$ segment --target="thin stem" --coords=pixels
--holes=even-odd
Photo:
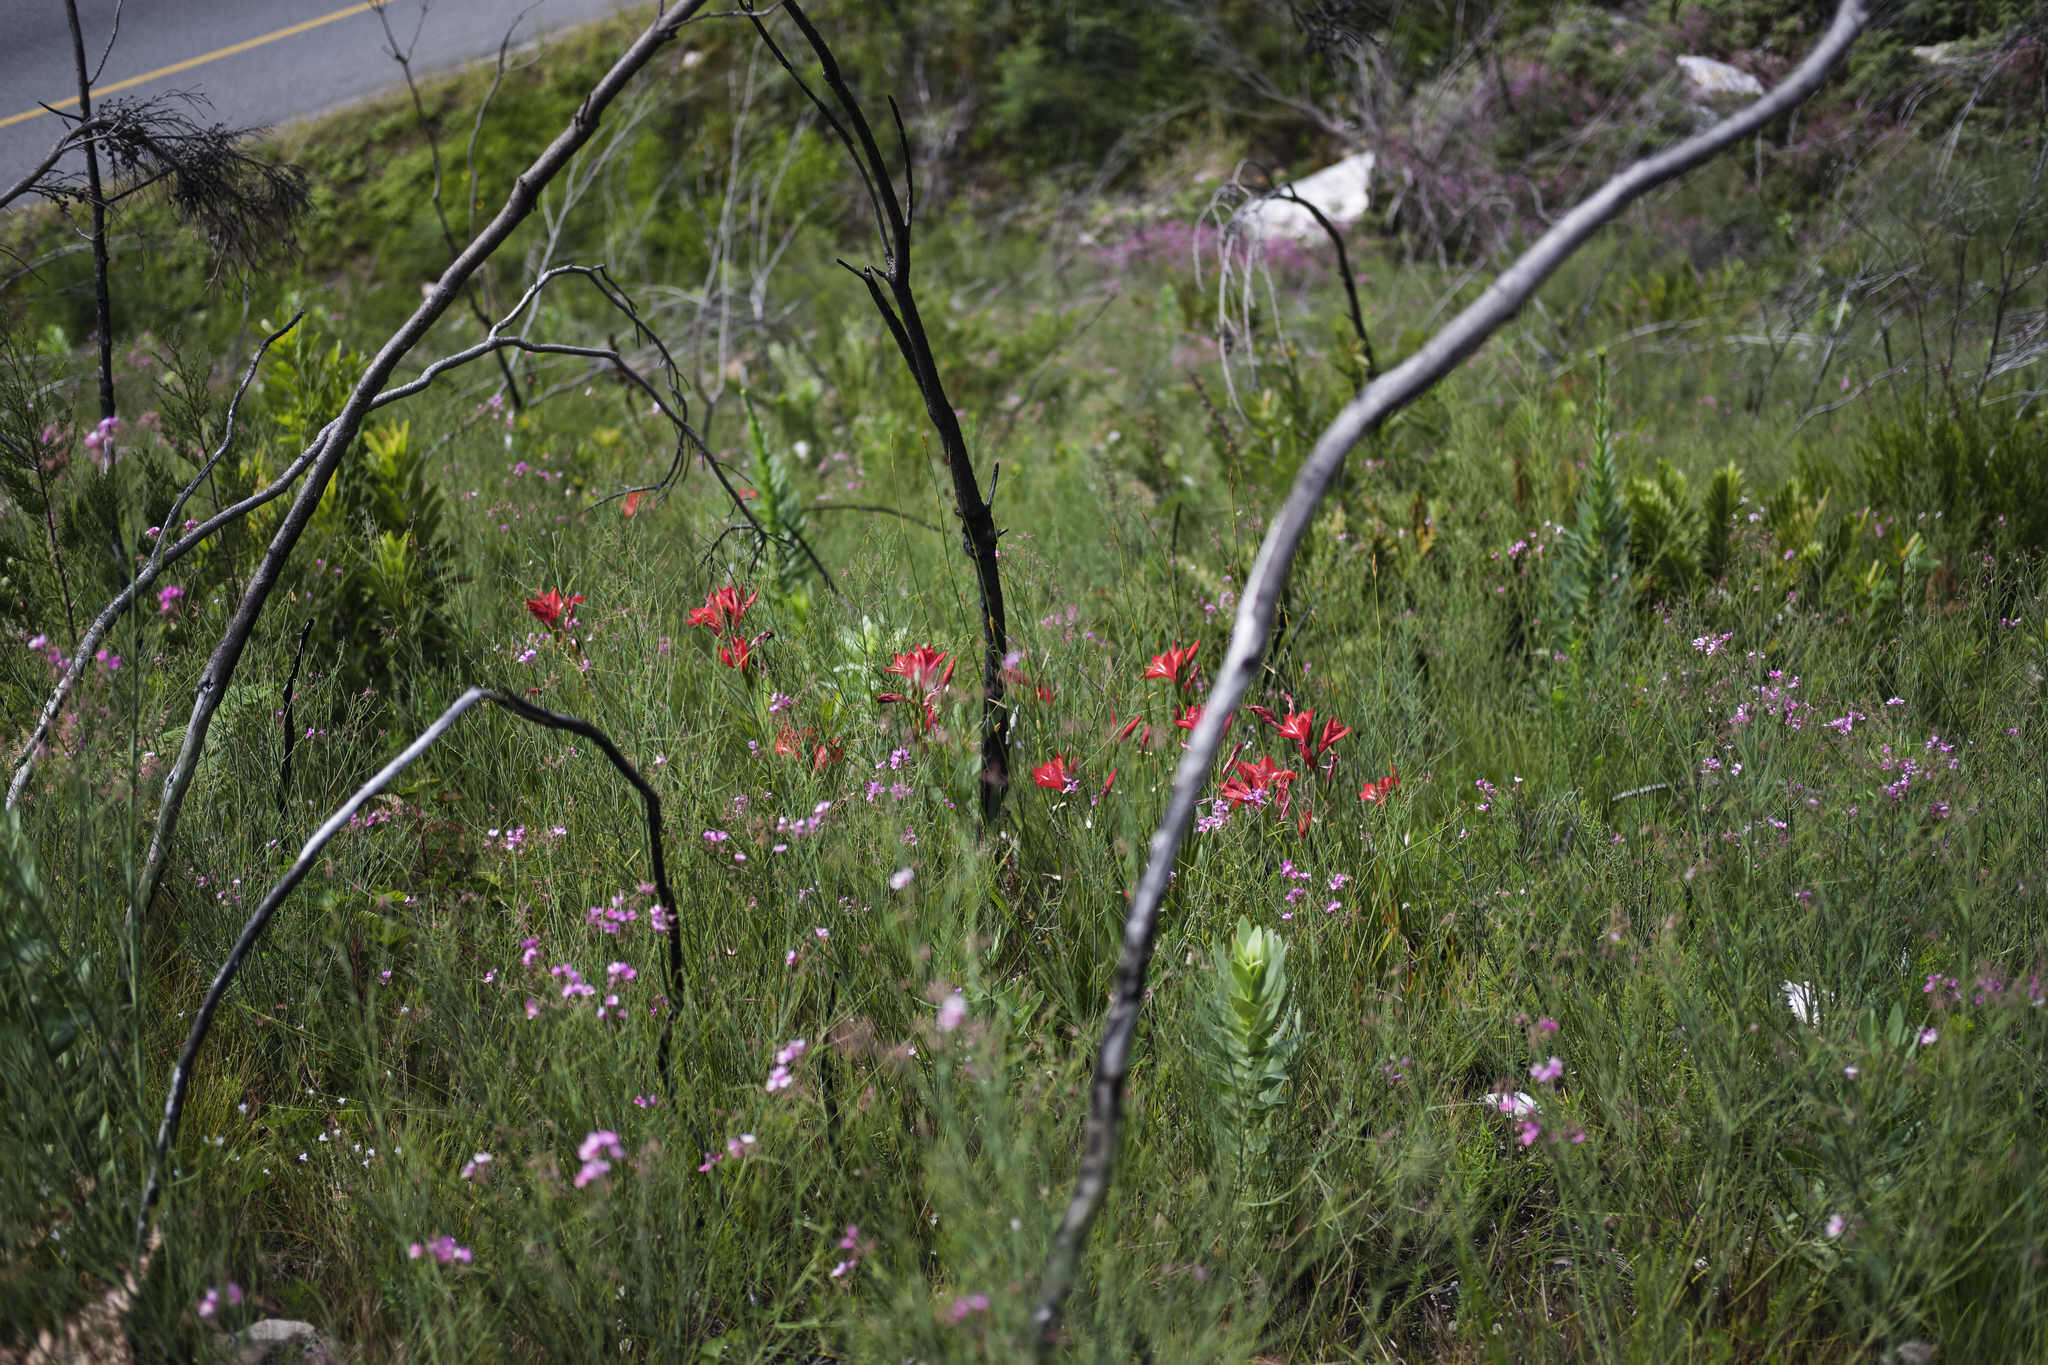
[[[82,143],[86,160],[94,267],[95,318],[98,337],[98,373],[99,399],[102,421],[116,417],[112,369],[112,325],[110,292],[108,282],[109,261],[106,238],[106,205],[102,190],[97,142],[89,139]],[[65,0],[78,87],[79,118],[90,119],[92,74],[88,69],[76,0]]]

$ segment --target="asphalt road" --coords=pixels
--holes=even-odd
[[[419,75],[493,56],[516,21],[515,46],[553,31],[643,6],[616,0],[212,0],[128,0],[120,8],[119,29],[95,87],[95,97],[191,92],[205,97],[211,107],[193,111],[199,122],[266,128],[350,103],[403,83],[377,9],[378,4]],[[63,0],[0,0],[0,186],[11,185],[46,156],[64,130],[59,119],[37,108],[40,101],[73,111],[77,93],[70,33]],[[111,32],[117,0],[78,0],[88,62],[96,64]]]

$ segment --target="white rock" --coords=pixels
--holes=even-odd
[[[1690,94],[1699,98],[1734,97],[1756,97],[1765,93],[1761,82],[1751,75],[1723,62],[1701,56],[1687,55],[1676,58],[1688,84]]]
[[[240,1349],[240,1360],[247,1365],[339,1365],[344,1356],[338,1346],[311,1324],[296,1320],[261,1319],[237,1334],[234,1339]]]
[[[1816,990],[1811,981],[1782,981],[1780,989],[1788,1009],[1802,1025],[1812,1026],[1817,1020],[1823,998]],[[1833,997],[1827,997],[1825,1002],[1831,1004]]]
[[[1506,1093],[1489,1092],[1481,1097],[1482,1103],[1490,1109],[1513,1118],[1525,1118],[1538,1112],[1538,1104],[1534,1097],[1524,1092],[1517,1091]]]
[[[1368,150],[1354,155],[1291,184],[1295,193],[1322,212],[1339,228],[1364,216],[1371,207],[1371,180],[1376,164],[1376,154]],[[1321,240],[1324,233],[1309,210],[1289,199],[1269,196],[1248,203],[1237,215],[1238,226],[1256,239],[1290,238],[1298,240]]]

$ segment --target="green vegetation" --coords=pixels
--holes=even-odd
[[[831,572],[748,535],[698,452],[660,492],[676,444],[643,392],[572,357],[518,357],[519,407],[484,361],[371,419],[225,701],[156,907],[128,907],[197,677],[282,509],[272,503],[191,557],[113,631],[0,836],[0,1354],[121,1285],[167,1075],[197,1003],[260,898],[326,816],[471,683],[487,683],[602,726],[661,792],[677,906],[655,906],[640,802],[589,744],[485,710],[466,717],[331,844],[234,985],[197,1072],[152,1257],[125,1315],[139,1359],[198,1359],[260,1315],[311,1319],[369,1360],[1013,1360],[1066,1192],[1130,887],[1270,508],[1363,371],[1341,291],[1319,249],[1268,253],[1255,325],[1218,370],[1215,237],[1193,226],[1221,168],[1249,155],[1306,169],[1348,149],[1297,116],[1253,118],[1202,27],[950,4],[818,15],[865,98],[933,83],[905,115],[924,143],[961,98],[971,128],[920,172],[919,300],[1003,530],[1016,784],[993,831],[977,820],[980,623],[938,447],[863,287],[833,262],[874,256],[843,161],[739,24],[695,24],[590,150],[604,165],[517,236],[478,295],[500,317],[542,266],[604,261],[675,355],[697,429],[764,527],[802,533]],[[1960,1362],[2047,1355],[2048,817],[2048,407],[2040,403],[2043,217],[2023,15],[1916,6],[1795,124],[1651,199],[1562,272],[1527,315],[1358,453],[1297,565],[1261,687],[1181,864],[1151,975],[1115,1185],[1067,1314],[1068,1360],[1877,1360],[1917,1340]],[[183,517],[232,504],[291,462],[446,257],[411,105],[391,103],[296,133],[317,201],[294,263],[225,285],[159,210],[138,206],[114,249],[123,424],[96,429],[74,254],[6,287],[0,428],[43,454],[0,475],[0,711],[13,755],[82,626],[150,553],[262,335],[308,309],[263,363],[228,453]],[[1538,225],[1533,201],[1629,150],[1615,120],[1582,145],[1444,162],[1350,238],[1368,329],[1389,368],[1485,284],[1484,259]],[[489,212],[625,31],[600,27],[507,76],[483,123],[473,180],[462,151],[489,72],[427,89],[451,222]],[[1775,60],[1814,32],[1772,7],[1654,8],[1593,63],[1517,7],[1498,28],[1502,68],[1585,122],[1577,87],[1645,80],[1723,22]],[[540,296],[532,337],[632,351],[631,325],[573,278]],[[1208,81],[1117,178],[1087,181],[1125,129],[1172,109],[1183,65]],[[1415,10],[1389,52],[1419,89],[1461,49]],[[1857,102],[1910,60],[1931,88],[1910,108]],[[1994,54],[1958,75],[1910,56],[1907,40]],[[48,216],[17,215],[0,236],[29,257],[53,243]],[[1494,193],[1503,163],[1529,166],[1500,217],[1452,216]],[[1282,14],[1242,50],[1277,63],[1301,46]],[[1047,136],[1045,92],[1082,106],[1072,144]],[[479,333],[452,315],[427,348],[448,355]],[[674,915],[686,954],[671,982],[661,929]]]

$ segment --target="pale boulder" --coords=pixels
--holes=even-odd
[[[1689,97],[1699,100],[1758,97],[1765,93],[1763,85],[1756,77],[1724,62],[1700,56],[1686,55],[1676,59],[1687,84]]]
[[[1349,157],[1291,184],[1294,192],[1321,212],[1340,228],[1363,217],[1371,207],[1371,183],[1377,156],[1368,150]],[[1298,240],[1320,240],[1323,231],[1307,208],[1289,199],[1268,195],[1247,204],[1237,213],[1236,223],[1247,235],[1260,240],[1283,238]]]

